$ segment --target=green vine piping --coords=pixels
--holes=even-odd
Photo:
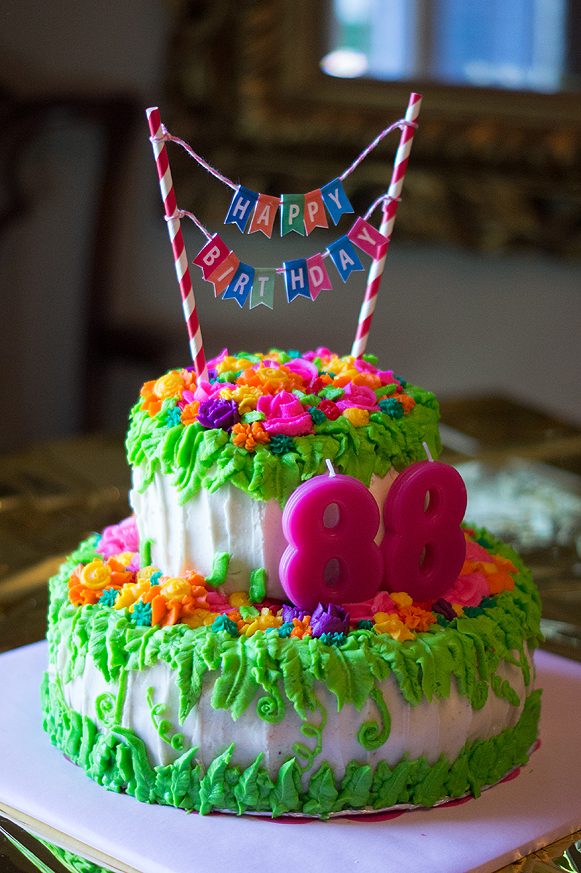
[[[214,760],[205,771],[196,760],[197,749],[190,749],[171,764],[150,767],[143,742],[131,731],[116,727],[99,732],[93,721],[66,707],[56,683],[50,683],[46,673],[42,685],[44,725],[53,743],[65,752],[70,759],[84,768],[90,777],[110,790],[127,792],[142,801],[165,804],[205,814],[217,808],[242,814],[248,809],[268,812],[275,817],[291,811],[324,817],[344,809],[384,809],[400,804],[431,806],[443,797],[457,798],[469,793],[479,796],[483,787],[493,784],[514,767],[524,764],[536,740],[540,710],[540,690],[535,690],[529,695],[516,725],[487,740],[467,741],[459,756],[452,763],[443,756],[431,766],[425,758],[402,761],[392,769],[382,760],[375,769],[351,761],[339,784],[327,760],[311,775],[305,788],[301,784],[301,768],[295,758],[287,759],[272,778],[262,764],[262,753],[245,769],[228,765],[234,750],[233,744]]]
[[[373,687],[370,692],[370,696],[379,708],[383,724],[382,730],[375,721],[369,721],[362,724],[357,734],[357,739],[361,746],[368,751],[376,750],[386,742],[389,736],[391,729],[391,718],[383,697],[381,692],[377,687]]]

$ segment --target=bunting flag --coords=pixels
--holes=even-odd
[[[208,280],[214,284],[215,292],[217,298],[228,286],[234,277],[240,262],[235,253],[231,250],[227,256],[212,273],[208,276]]]
[[[251,224],[249,229],[249,233],[253,233],[257,231],[262,231],[269,239],[271,237],[275,219],[280,203],[280,198],[267,195],[259,194],[254,211]]]
[[[328,226],[321,190],[317,189],[310,192],[305,195],[305,203],[304,220],[306,232],[308,236],[315,227],[327,228]]]
[[[202,249],[195,258],[193,262],[202,269],[204,279],[208,280],[209,277],[227,257],[230,251],[218,234],[215,234]]]
[[[233,279],[228,285],[223,295],[222,299],[235,299],[241,308],[243,308],[250,294],[253,284],[255,273],[255,269],[251,266],[240,262]]]
[[[327,250],[344,283],[351,273],[355,271],[364,269],[363,265],[360,260],[351,241],[347,236],[343,236],[328,246]]]
[[[388,242],[387,238],[368,222],[359,216],[347,235],[350,240],[373,259],[377,259],[381,252],[382,247]]]
[[[249,218],[259,198],[258,194],[240,186],[235,193],[232,200],[224,224],[235,223],[243,233]]]
[[[256,268],[254,282],[252,286],[250,300],[250,310],[261,304],[265,304],[268,308],[273,309],[273,305],[275,281],[277,272],[276,268]]]
[[[295,194],[283,194],[281,200],[281,236],[293,231],[301,235],[305,235],[304,211],[305,201],[305,195]]]
[[[332,285],[325,267],[323,256],[319,253],[307,259],[307,266],[311,299],[314,301],[321,290],[332,290]]]
[[[342,183],[339,179],[336,179],[324,186],[321,190],[323,201],[335,225],[337,224],[342,214],[347,213],[353,213],[354,211],[345,193]]]
[[[315,301],[321,290],[334,290],[325,263],[325,257],[330,258],[344,283],[352,272],[364,269],[355,246],[373,259],[377,258],[387,239],[363,217],[357,217],[350,230],[328,246],[324,253],[284,262],[282,268],[256,268],[241,262],[216,233],[210,238],[192,262],[201,268],[205,280],[214,284],[216,298],[222,294],[222,299],[235,299],[242,308],[250,297],[250,309],[262,304],[273,309],[276,273],[282,274],[288,303],[300,296]],[[299,200],[300,195],[283,196],[281,215],[286,215],[287,231],[294,230],[299,233],[299,218],[305,230],[307,221],[322,221],[325,216],[323,205],[324,197],[322,192],[311,192]],[[271,231],[280,198],[260,197],[255,202],[255,208],[251,226],[266,233],[268,223]],[[346,206],[338,186],[333,185],[331,200],[338,209]],[[247,211],[243,199],[235,217]],[[315,204],[309,212],[309,204]]]
[[[288,301],[289,303],[298,296],[302,296],[311,299],[307,265],[307,260],[304,258],[283,262],[285,287]]]

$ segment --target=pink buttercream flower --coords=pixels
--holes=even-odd
[[[122,521],[118,524],[106,527],[103,531],[99,542],[95,550],[106,559],[116,554],[123,552],[137,552],[139,549],[139,538],[135,516],[130,516]]]
[[[355,368],[360,372],[366,372],[374,374],[378,376],[382,386],[390,384],[400,384],[398,380],[394,376],[392,370],[386,371],[381,371],[371,364],[363,359],[357,358],[354,362]]]
[[[355,385],[350,381],[345,387],[345,394],[340,400],[336,401],[338,408],[342,410],[354,407],[370,411],[378,411],[377,397],[374,391],[370,387],[359,385]]]
[[[302,357],[305,360],[310,361],[314,361],[315,358],[318,357],[322,359],[331,358],[333,354],[328,348],[324,347],[319,347],[314,351],[309,351],[303,354]]]
[[[358,603],[343,604],[345,610],[349,612],[351,624],[355,624],[361,620],[373,620],[373,616],[379,612],[390,613],[397,611],[397,606],[387,591],[379,591],[374,598]]]
[[[219,397],[220,392],[225,389],[235,390],[237,386],[233,383],[216,381],[212,383],[201,381],[193,393],[184,391],[182,397],[189,403],[195,400],[201,403],[209,400],[213,400]],[[188,399],[187,395],[191,395],[191,399]]]
[[[492,557],[486,549],[478,543],[471,540],[468,540],[466,544],[466,561],[481,562],[485,562],[492,563]]]
[[[485,576],[479,572],[460,575],[452,587],[443,597],[448,602],[454,604],[458,604],[463,607],[478,606],[484,596],[489,596],[490,591],[488,583]]]
[[[256,407],[257,411],[262,412],[266,417],[262,424],[267,432],[295,436],[302,435],[313,432],[313,421],[309,412],[305,410],[300,401],[296,396],[286,391],[282,391],[275,395],[264,395],[258,398]]]
[[[318,377],[318,370],[315,364],[302,358],[296,359],[296,358],[289,361],[284,365],[291,371],[298,374],[307,384]]]

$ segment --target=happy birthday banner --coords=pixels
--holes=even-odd
[[[343,282],[354,272],[365,269],[356,249],[371,257],[372,263],[352,354],[357,357],[363,354],[406,168],[422,96],[412,92],[405,117],[383,130],[342,175],[320,188],[304,194],[283,194],[279,197],[258,193],[230,181],[201,157],[184,141],[171,135],[161,123],[156,106],[146,110],[167,223],[196,372],[202,377],[206,372],[205,359],[180,223],[182,217],[190,217],[208,240],[193,261],[202,271],[204,279],[214,285],[215,296],[235,300],[242,309],[250,297],[250,309],[262,304],[272,309],[276,276],[282,274],[288,303],[300,296],[315,301],[321,290],[333,290],[324,259],[330,259]],[[281,267],[256,267],[242,262],[217,234],[211,235],[193,213],[178,209],[165,147],[165,142],[174,142],[180,145],[203,167],[223,183],[235,190],[224,223],[237,225],[242,233],[263,232],[270,240],[279,211],[281,237],[291,232],[307,237],[316,227],[329,228],[327,214],[336,227],[342,215],[355,212],[343,188],[343,181],[389,132],[400,128],[401,134],[388,193],[376,200],[364,217],[357,217],[347,234],[342,235],[321,252],[310,257],[285,261]],[[381,202],[384,211],[379,231],[367,220]]]
[[[332,284],[324,263],[324,256],[330,257],[344,283],[352,272],[364,269],[355,246],[375,260],[389,240],[364,218],[358,217],[349,232],[329,245],[324,253],[284,262],[282,268],[256,268],[241,262],[217,234],[212,237],[194,259],[193,263],[202,268],[204,279],[214,285],[215,296],[223,294],[222,299],[235,299],[242,308],[250,296],[250,309],[263,303],[272,309],[276,273],[283,273],[288,303],[300,295],[314,301],[321,290],[332,290]],[[349,208],[342,211],[353,211],[345,196],[346,204]],[[253,222],[257,215],[255,207]]]

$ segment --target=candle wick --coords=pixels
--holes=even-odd
[[[330,476],[332,477],[336,476],[336,472],[330,459],[329,458],[325,459],[325,460],[328,470]]]
[[[432,456],[428,446],[425,440],[422,444],[426,453],[427,459],[431,462],[435,461],[434,460]]]

